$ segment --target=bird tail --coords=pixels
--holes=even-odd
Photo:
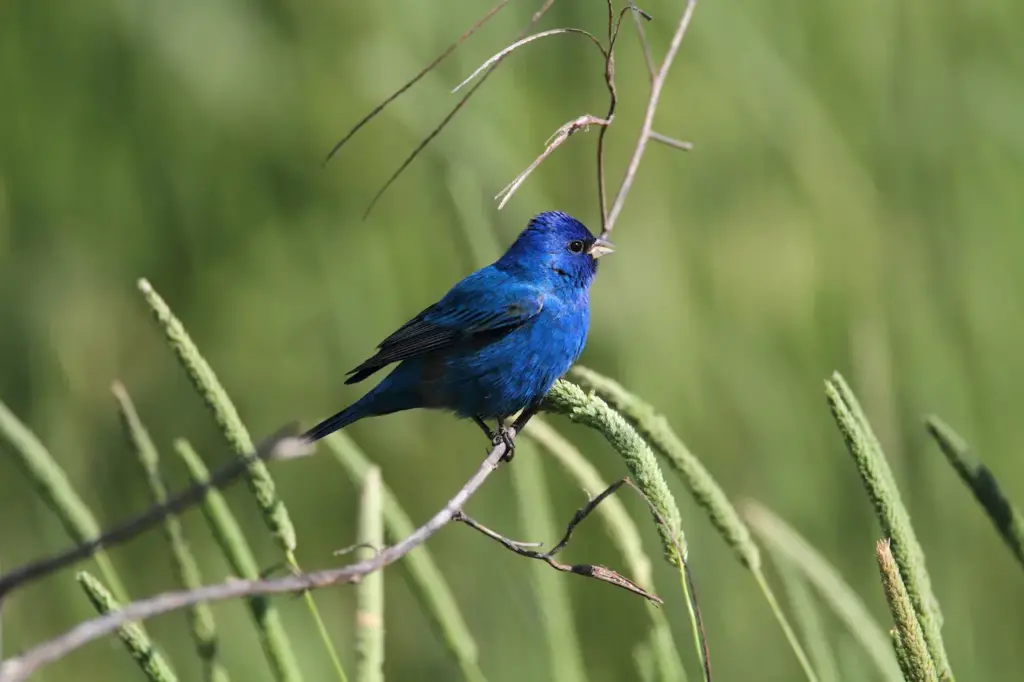
[[[366,411],[361,404],[362,401],[358,401],[332,416],[323,420],[303,434],[303,438],[311,442],[319,440],[330,434],[347,426],[367,415]]]

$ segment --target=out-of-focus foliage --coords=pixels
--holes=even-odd
[[[382,338],[478,264],[460,223],[498,232],[504,245],[536,211],[558,207],[597,227],[593,131],[575,136],[540,168],[500,214],[490,198],[537,154],[551,131],[584,112],[603,114],[606,102],[598,53],[577,35],[540,41],[513,55],[363,222],[360,218],[373,193],[456,100],[447,91],[519,32],[538,3],[516,0],[447,62],[359,134],[325,169],[319,163],[338,137],[484,13],[486,2],[224,0],[44,2],[9,0],[0,6],[0,396],[43,440],[105,525],[146,506],[149,493],[119,429],[110,383],[122,379],[161,450],[185,435],[216,464],[228,456],[216,429],[152,323],[134,281],[147,276],[178,314],[220,377],[256,439],[297,418],[309,425],[361,394],[341,379]],[[927,438],[920,416],[934,411],[957,425],[1013,498],[1023,500],[1024,306],[1024,4],[1010,0],[969,3],[740,1],[701,4],[663,96],[657,131],[696,143],[692,153],[651,145],[593,292],[592,335],[584,360],[658,407],[732,497],[757,496],[791,522],[835,564],[884,623],[886,612],[873,555],[877,526],[823,398],[823,380],[838,368],[854,386],[885,448],[917,531],[945,617],[944,637],[960,679],[1006,679],[1021,668],[1024,578],[983,514]],[[430,542],[476,636],[489,680],[546,679],[541,608],[529,595],[533,566],[463,528],[450,527]],[[716,673],[722,679],[796,679],[799,671],[753,581],[676,485]],[[476,428],[441,414],[413,413],[363,422],[350,429],[415,521],[435,511],[473,470],[485,447]],[[333,564],[332,550],[355,541],[357,492],[330,456],[271,467],[297,527],[299,562],[308,568]],[[562,576],[570,584],[585,663],[594,682],[631,679],[633,647],[646,631],[642,601],[598,583]],[[387,676],[399,680],[453,679],[457,671],[395,567],[386,573]],[[67,537],[0,446],[0,563],[7,568],[68,544]],[[91,614],[70,570],[16,594],[3,606],[5,653],[19,650]],[[610,185],[615,186],[638,125],[648,83],[634,35],[624,34],[617,62],[621,112],[609,134]],[[223,658],[235,679],[270,679],[242,603],[215,606]],[[164,537],[154,532],[111,554],[134,596],[175,584]],[[80,651],[45,673],[54,682],[135,679],[132,663],[113,641]],[[279,599],[282,618],[310,679],[328,679],[330,667],[302,600]],[[517,518],[508,477],[499,472],[469,507],[474,517],[515,537]],[[199,671],[182,613],[147,626],[185,680]],[[354,592],[340,587],[316,596],[344,657],[352,662]],[[281,559],[251,497],[241,485],[227,496],[266,567]],[[542,25],[605,29],[604,4],[559,1]],[[197,510],[181,517],[208,581],[227,570]],[[619,458],[599,439],[556,420],[610,480],[625,473]],[[685,610],[670,566],[655,571],[679,642],[689,636]],[[661,54],[682,3],[650,0],[648,34]],[[569,552],[586,561],[614,561],[607,537],[582,529]],[[567,521],[583,497],[556,467],[548,467],[557,510]],[[640,504],[630,501],[652,554],[657,540]],[[165,455],[171,487],[184,486],[188,475]],[[825,616],[838,651],[846,635]]]

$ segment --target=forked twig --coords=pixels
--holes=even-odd
[[[452,520],[463,523],[497,542],[518,555],[543,561],[558,571],[567,572],[592,578],[611,584],[643,597],[656,605],[662,605],[663,601],[656,595],[649,592],[619,573],[602,565],[584,564],[566,564],[555,560],[555,555],[567,546],[576,527],[608,497],[616,492],[629,479],[621,479],[611,485],[578,510],[568,525],[562,538],[551,550],[544,552],[528,549],[529,545],[538,546],[534,543],[525,543],[514,541],[479,523],[461,511],[456,512]]]
[[[523,171],[510,183],[497,194],[495,198],[499,200],[498,210],[502,209],[534,170],[552,153],[566,141],[570,136],[581,130],[586,131],[590,125],[597,125],[605,128],[611,123],[611,119],[602,119],[589,114],[585,114],[559,127],[548,140],[544,151]]]
[[[607,219],[603,222],[602,237],[607,237],[612,230],[634,180],[648,141],[652,136],[653,120],[660,100],[660,96],[669,71],[689,26],[698,0],[687,0],[686,6],[671,40],[669,47],[651,84],[651,90],[640,134]]]
[[[678,140],[652,130],[649,135],[650,139],[656,142],[684,151],[690,151],[694,148],[692,142]]]

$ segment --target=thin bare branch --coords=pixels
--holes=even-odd
[[[289,425],[259,444],[252,455],[235,459],[218,471],[207,481],[191,486],[178,494],[136,516],[93,539],[56,554],[20,567],[0,576],[0,602],[12,591],[28,583],[44,577],[94,554],[100,549],[112,547],[130,540],[161,521],[169,515],[178,513],[201,501],[210,489],[223,487],[241,477],[255,460],[285,459],[307,454],[313,449],[308,442],[297,437],[298,425]]]
[[[692,142],[678,140],[652,130],[649,135],[650,139],[659,143],[684,151],[690,151],[694,148]]]
[[[565,124],[555,131],[546,143],[545,149],[533,162],[510,183],[497,194],[495,198],[499,200],[498,210],[502,209],[528,177],[545,159],[575,133],[581,130],[586,131],[590,125],[597,125],[603,128],[608,126],[611,121],[599,118],[589,114],[585,114]]]
[[[481,524],[459,510],[453,517],[453,521],[461,522],[489,537],[520,556],[543,561],[556,570],[581,575],[611,584],[643,597],[657,605],[662,605],[663,601],[655,595],[645,590],[632,581],[613,570],[600,565],[584,564],[566,564],[555,560],[555,555],[567,546],[574,530],[602,501],[617,491],[628,479],[623,479],[614,483],[576,512],[569,524],[561,540],[549,552],[540,552],[527,548],[527,543],[514,541]]]
[[[249,596],[300,592],[340,584],[356,582],[369,573],[379,570],[403,557],[446,525],[502,462],[510,448],[502,441],[495,445],[474,474],[439,512],[410,535],[372,557],[343,567],[281,577],[270,580],[232,580],[191,590],[171,591],[131,603],[121,610],[83,622],[57,637],[0,664],[0,682],[21,682],[41,667],[59,659],[87,643],[112,632],[125,623],[141,621],[202,602],[210,602]],[[510,440],[517,432],[515,425],[507,430]]]
[[[322,164],[326,165],[348,140],[352,138],[364,125],[374,118],[390,104],[408,90],[455,51],[461,44],[508,4],[509,0],[501,0],[455,41],[451,44],[429,64],[372,110],[347,132],[343,138],[335,144],[325,158]]]
[[[643,19],[650,21],[651,19],[650,15],[637,8],[633,0],[629,0],[629,5],[636,10],[632,14],[634,24],[642,50],[649,79],[652,84],[656,76],[657,69],[651,49],[650,43],[646,35]]]
[[[563,34],[573,33],[582,35],[590,39],[604,57],[605,53],[604,48],[596,37],[588,31],[572,27],[552,29],[531,35],[519,40],[505,48],[488,59],[450,92],[455,93],[472,80],[483,71],[493,64],[503,59],[509,54],[518,48],[542,38]]]
[[[612,230],[632,185],[652,131],[654,117],[659,103],[662,90],[673,62],[688,28],[697,4],[697,0],[688,1],[672,38],[667,52],[654,79],[640,134],[619,189],[607,218],[603,223],[602,237],[606,238]]]
[[[615,80],[615,44],[619,34],[623,17],[628,12],[640,15],[649,20],[650,16],[638,8],[631,2],[619,12],[617,18],[614,12],[612,1],[608,0],[608,26],[609,44],[605,54],[605,81],[609,96],[609,107],[605,118],[610,124],[614,119],[618,101]],[[605,125],[599,132],[597,143],[597,171],[599,210],[603,235],[608,232],[607,223],[607,201],[605,159],[605,138],[609,126]]]
[[[421,152],[448,124],[489,77],[500,64],[502,59],[490,66],[477,82],[459,101],[430,133],[420,142],[385,183],[372,199],[363,215],[365,221],[382,196]],[[547,12],[554,3],[554,0],[545,0],[539,9],[534,13],[529,23],[520,33],[519,37],[523,37]]]

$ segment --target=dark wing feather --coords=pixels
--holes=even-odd
[[[451,290],[442,300],[418,314],[379,344],[377,353],[349,372],[346,384],[357,383],[389,364],[439,351],[482,334],[507,331],[519,326],[538,313],[543,306],[543,297],[536,289],[520,284],[500,286],[486,292],[481,290],[484,285],[493,286],[493,282],[477,282],[484,270],[475,273]]]

